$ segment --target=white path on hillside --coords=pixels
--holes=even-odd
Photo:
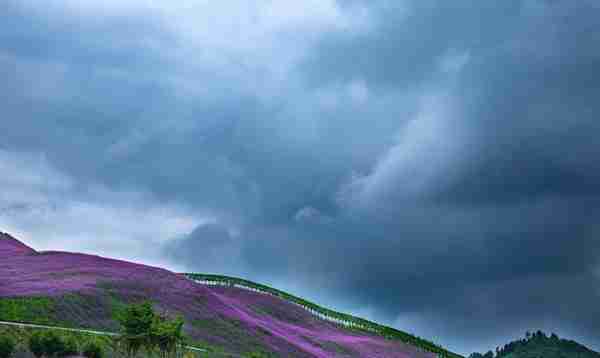
[[[329,316],[318,311],[304,306],[295,302],[287,300],[270,292],[262,290],[252,287],[237,283],[231,284],[232,283],[215,280],[199,280],[188,278],[192,281],[201,285],[214,286],[232,287],[280,298],[291,304],[295,305],[307,311],[320,319],[337,324],[345,327],[356,328],[372,332],[377,333],[377,330],[367,326]],[[415,345],[411,345],[416,349],[423,352],[428,350]],[[439,358],[443,357],[440,354],[434,353]]]
[[[24,328],[50,329],[64,331],[82,333],[86,333],[96,335],[112,336],[115,337],[120,334],[112,332],[81,329],[63,327],[43,325],[16,322],[0,321],[0,325],[21,327]],[[186,349],[201,352],[208,352],[208,350],[196,347],[190,346],[185,346]]]
[[[320,319],[347,327],[356,328],[373,332],[377,332],[370,327],[363,325],[358,324],[354,322],[342,320],[334,317],[331,317],[315,310],[306,307],[302,305],[295,302],[286,300],[286,302],[290,303],[302,308]],[[269,295],[276,297],[280,297],[269,292],[257,289],[253,287],[246,286],[238,283],[232,284],[225,282],[220,281],[204,280],[197,280],[191,279],[196,283],[204,285],[213,286],[218,286],[233,287],[251,291],[258,293]]]

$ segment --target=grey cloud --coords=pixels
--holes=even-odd
[[[434,339],[462,352],[494,345],[537,326],[579,337],[598,348],[597,286],[599,197],[598,124],[598,5],[593,1],[511,1],[482,3],[429,1],[365,2],[358,1],[322,2],[316,20],[280,13],[293,24],[310,22],[294,32],[276,19],[268,19],[257,28],[243,27],[257,44],[240,43],[241,31],[224,40],[203,35],[221,36],[218,22],[197,29],[187,28],[195,17],[174,15],[190,33],[182,36],[154,15],[142,16],[131,7],[121,16],[102,17],[106,25],[66,11],[63,20],[11,1],[1,16],[2,32],[0,103],[8,119],[0,121],[3,148],[11,152],[43,153],[50,166],[73,182],[66,195],[73,202],[90,202],[86,187],[99,185],[117,193],[134,189],[149,195],[144,204],[160,208],[165,202],[189,209],[199,225],[177,239],[158,247],[177,269],[230,273],[271,283],[286,283],[303,295],[353,311],[369,310],[371,317]],[[344,8],[367,8],[368,27],[347,18]],[[119,212],[122,199],[106,198],[106,212]]]

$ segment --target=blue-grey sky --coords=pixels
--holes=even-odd
[[[166,266],[171,269],[232,274],[277,285],[323,303],[404,329],[464,353],[487,350],[538,327],[567,336],[600,349],[600,145],[600,3],[594,0],[449,1],[433,0],[180,1],[110,0],[5,0],[0,16],[0,187],[0,227],[42,250],[49,248],[91,252]]]

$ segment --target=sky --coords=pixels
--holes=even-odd
[[[420,335],[463,354],[491,349],[539,328],[600,348],[600,140],[600,3],[595,0],[448,1],[436,0],[307,0],[303,1],[207,0],[156,1],[140,0],[5,0],[0,15],[0,228],[39,249],[57,249],[95,253],[187,271],[223,273],[271,284],[340,310],[356,314]]]

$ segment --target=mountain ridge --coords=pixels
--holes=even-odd
[[[436,354],[371,332],[345,327],[320,319],[309,312],[280,298],[234,287],[210,287],[196,283],[182,275],[160,268],[97,256],[57,251],[38,252],[7,234],[1,234],[0,247],[0,321],[28,321],[32,323],[58,323],[68,326],[116,331],[116,324],[112,318],[115,310],[125,304],[149,299],[160,309],[170,314],[182,314],[186,320],[185,331],[197,345],[211,350],[238,353],[261,351],[272,356],[293,357],[399,357],[434,358]]]

